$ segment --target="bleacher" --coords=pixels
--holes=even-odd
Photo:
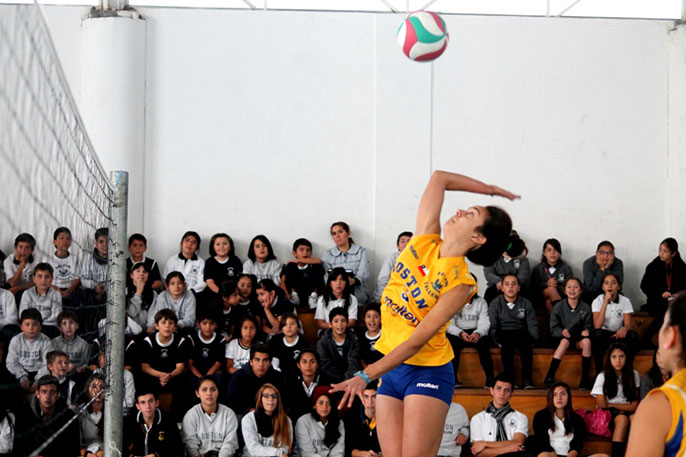
[[[485,378],[475,349],[467,348],[462,351],[458,376],[463,387],[455,390],[453,399],[465,408],[470,418],[485,409],[491,400],[490,391],[484,388]],[[534,414],[546,406],[546,395],[547,391],[544,387],[544,381],[554,350],[546,348],[533,348],[533,374],[534,382],[538,389],[530,390],[516,390],[511,401],[512,407],[528,416],[530,423],[530,433]],[[579,350],[569,350],[562,361],[556,375],[556,380],[568,383],[572,389],[573,409],[595,409],[596,401],[589,392],[577,389],[581,373],[581,354]],[[584,454],[602,453],[611,454],[611,444],[609,439],[587,434],[584,450]],[[311,344],[316,344],[316,329],[313,313],[300,313],[299,317],[303,323],[305,339]],[[649,370],[652,364],[653,350],[640,350],[634,360],[634,367],[641,376]],[[646,313],[637,312],[632,315],[632,329],[642,336],[653,318]],[[491,348],[495,374],[501,372],[503,368],[499,348]],[[516,379],[521,379],[521,368],[519,357],[515,356]],[[547,329],[547,316],[538,316],[540,330]],[[470,456],[469,446],[464,446],[462,456]],[[542,331],[541,341],[548,341],[549,333]],[[595,379],[595,368],[592,363],[591,379]]]

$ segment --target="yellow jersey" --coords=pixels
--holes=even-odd
[[[686,369],[682,369],[669,379],[665,384],[658,388],[652,390],[649,395],[659,391],[666,395],[669,401],[671,407],[672,425],[666,438],[664,456],[669,457],[683,456],[686,455],[686,434],[685,429],[686,425],[685,421],[686,409]]]
[[[449,257],[439,258],[439,249],[443,241],[437,233],[412,238],[397,259],[388,283],[381,297],[381,310],[382,334],[374,349],[386,354],[410,337],[416,327],[435,305],[439,297],[460,284],[473,286],[469,300],[477,291],[476,283],[469,272],[464,257]],[[432,338],[413,356],[404,362],[411,365],[428,366],[441,366],[451,361],[454,355],[446,335],[447,321]]]

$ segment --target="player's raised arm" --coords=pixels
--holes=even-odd
[[[438,170],[433,173],[424,192],[417,211],[417,218],[415,235],[435,233],[440,233],[440,215],[444,200],[445,191],[461,191],[491,195],[498,195],[512,200],[518,198],[518,196],[497,186],[487,184],[464,175]]]

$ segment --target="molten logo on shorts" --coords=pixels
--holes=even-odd
[[[431,383],[427,383],[421,382],[416,384],[416,387],[423,388],[427,388],[435,390],[439,390],[439,386]]]

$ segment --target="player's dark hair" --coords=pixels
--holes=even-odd
[[[261,241],[267,248],[267,254],[266,261],[275,260],[276,256],[274,255],[272,246],[268,238],[264,235],[261,234],[256,236],[251,240],[248,251],[248,256],[251,261],[256,262],[256,256],[254,250],[254,246],[257,241]]]
[[[219,238],[226,238],[229,243],[229,251],[228,256],[229,258],[234,256],[234,243],[232,239],[228,234],[224,233],[216,233],[211,237],[209,247],[209,254],[214,257],[216,253],[214,246],[215,241]]]
[[[72,235],[70,229],[66,227],[58,227],[54,232],[53,236],[53,240],[56,240],[59,235],[63,233],[67,234],[71,239]]]
[[[293,246],[293,251],[296,251],[298,247],[303,246],[309,247],[312,251],[312,244],[308,239],[304,238],[299,238],[294,241]]]
[[[341,221],[338,221],[331,224],[330,231],[336,226],[339,226],[346,232],[350,235],[350,229],[349,225],[345,222]],[[349,244],[350,245],[354,244],[354,242],[353,238],[349,236],[348,238]]]
[[[682,293],[677,294],[675,298],[669,301],[668,308],[665,318],[667,325],[677,327],[681,340],[681,352],[680,356],[682,364],[686,361],[686,293],[682,292]]]
[[[133,233],[128,239],[128,246],[130,247],[133,243],[135,241],[142,241],[147,248],[147,241],[146,237],[142,234],[138,233]]]
[[[510,234],[512,227],[512,222],[510,217],[505,211],[498,207],[494,206],[487,206],[488,215],[481,226],[476,229],[487,239],[485,243],[476,249],[467,254],[467,258],[473,263],[484,266],[490,266],[498,260],[507,249],[510,241]]]
[[[521,256],[528,256],[528,249],[525,244],[525,243],[519,236],[516,230],[511,230],[508,245],[505,252],[507,253],[507,255],[513,258]]]

